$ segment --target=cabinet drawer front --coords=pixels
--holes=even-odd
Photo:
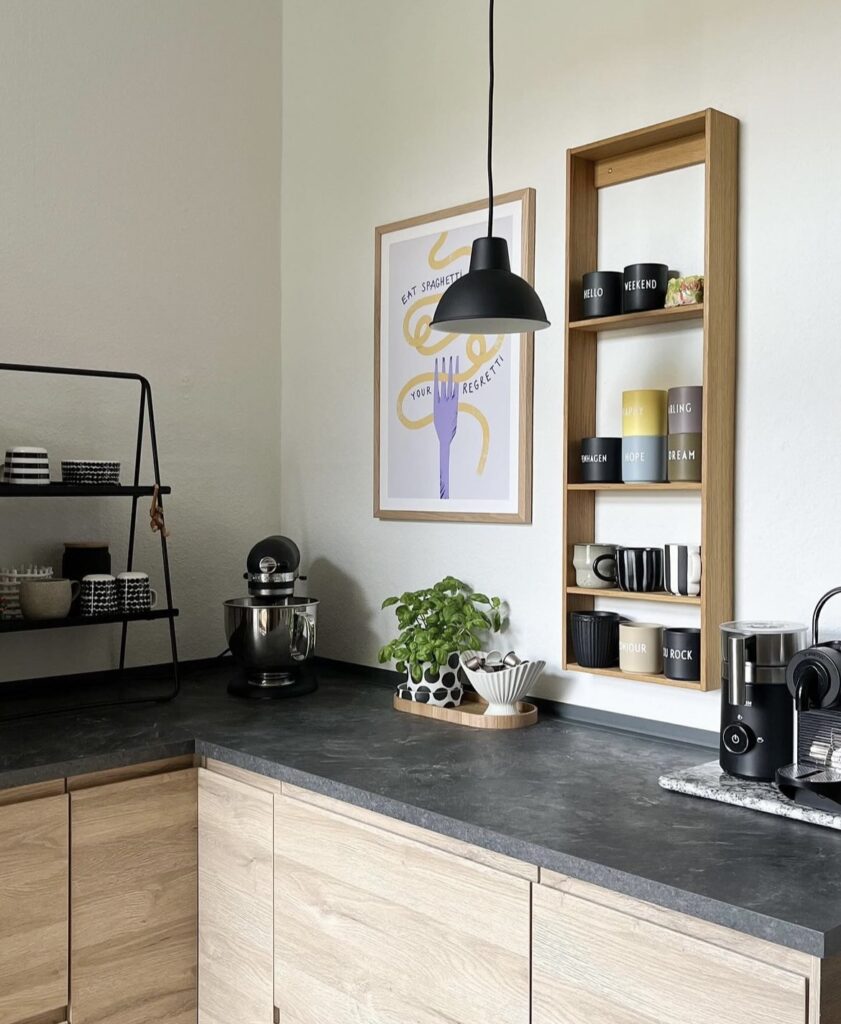
[[[80,790],[71,794],[71,1007],[73,1024],[196,1024],[197,894],[197,782],[195,769],[182,771]]]
[[[804,1024],[807,1008],[807,979],[729,950],[565,893],[535,885],[533,899],[533,1024],[719,1024],[727,1019],[746,1024]]]
[[[271,1024],[273,1012],[273,794],[201,769],[199,775],[199,1024]]]
[[[321,1024],[328,1022],[362,1024],[529,1024],[529,883],[400,836],[288,798],[275,797],[275,996],[282,1024]]]
[[[0,1024],[9,1024],[51,1013],[68,1005],[68,797],[61,795],[0,808]]]

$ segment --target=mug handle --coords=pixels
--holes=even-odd
[[[81,590],[81,582],[74,580],[70,580],[71,597],[71,601],[75,601],[79,597]]]
[[[616,560],[614,555],[604,554],[595,559],[593,563],[593,571],[597,578],[605,582],[616,583]],[[612,575],[604,575],[599,569],[599,564],[606,560],[613,563],[612,571]]]
[[[700,586],[702,567],[700,553],[692,553],[689,556],[687,573],[688,583],[691,588],[696,585]]]
[[[150,604],[149,606],[150,610],[157,608],[158,596],[157,591],[153,588],[150,588]]]

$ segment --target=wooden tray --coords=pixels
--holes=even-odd
[[[488,704],[477,693],[466,691],[461,706],[454,708],[445,708],[407,700],[394,695],[393,706],[395,710],[419,716],[475,728],[499,730],[523,728],[535,724],[538,719],[538,711],[536,706],[524,701],[518,702],[519,714],[495,716],[485,716],[484,711]]]

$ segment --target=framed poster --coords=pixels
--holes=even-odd
[[[531,334],[486,336],[436,332],[429,327],[437,304],[448,285],[468,271],[472,240],[487,233],[487,201],[483,200],[376,228],[375,289],[375,405],[374,516],[384,519],[531,523],[533,338]],[[534,189],[500,195],[494,200],[494,235],[507,239],[512,271],[533,282]]]

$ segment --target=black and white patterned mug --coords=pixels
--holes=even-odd
[[[620,589],[630,592],[649,592],[663,590],[663,552],[661,548],[647,547],[632,547],[618,546],[616,552],[617,579]]]
[[[80,606],[82,616],[89,617],[112,616],[117,614],[118,607],[117,600],[117,586],[115,577],[109,574],[90,574],[83,577],[81,583]]]
[[[133,571],[120,573],[117,578],[117,595],[119,612],[124,615],[139,614],[154,609],[157,604],[157,592],[151,587],[148,573]]]
[[[665,589],[672,594],[678,596],[699,596],[701,589],[701,549],[699,545],[666,544],[664,548],[664,577]]]

